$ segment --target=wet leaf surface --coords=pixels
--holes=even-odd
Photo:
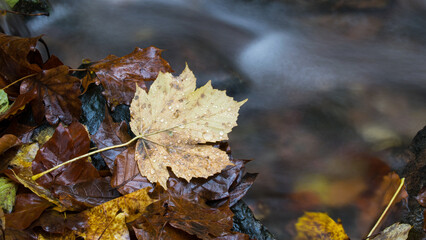
[[[143,138],[137,142],[135,156],[139,163],[141,174],[153,183],[157,182],[166,189],[169,175],[167,168],[170,167],[175,175],[189,181],[195,177],[207,177],[219,172],[228,165],[232,165],[226,153],[217,148],[207,145],[199,145],[199,143],[214,142],[228,139],[227,135],[236,124],[239,108],[245,101],[237,102],[227,96],[225,92],[213,89],[210,82],[196,90],[196,78],[187,66],[180,76],[174,77],[169,73],[161,73],[152,85],[148,94],[142,89],[138,87],[130,108],[132,118],[130,125],[133,132]]]
[[[105,118],[95,134],[91,136],[93,141],[96,143],[98,149],[100,149],[112,146],[121,144],[130,140],[131,138],[128,133],[128,125],[124,122],[119,123],[115,123],[108,112],[108,110],[105,110]],[[120,153],[124,151],[125,147],[121,148],[116,148],[106,151],[102,152],[101,155],[109,168],[112,171],[114,167],[114,162],[116,158]]]
[[[0,33],[0,89],[15,81],[23,77],[39,71],[41,70],[40,66],[34,63],[28,61],[28,57],[30,53],[36,51],[36,44],[40,37],[28,38],[24,38],[5,35],[7,34]],[[19,95],[19,85],[15,85],[6,89],[6,93],[13,99]]]
[[[38,152],[32,164],[33,174],[36,174],[44,171],[73,158],[84,154],[88,152],[90,148],[90,141],[88,133],[84,126],[79,123],[72,123],[68,128],[64,127],[61,123],[56,129],[51,139],[42,146]],[[89,181],[100,177],[98,172],[96,169],[86,158],[64,166],[38,179],[37,182],[41,185],[48,188],[54,187],[56,185],[70,185]]]
[[[134,144],[133,144],[116,157],[115,162],[114,168],[113,175],[111,182],[112,187],[116,188],[122,194],[127,194],[143,188],[149,187],[153,188],[153,184],[149,182],[147,178],[140,175],[137,164],[135,160],[135,148]]]
[[[51,206],[51,203],[43,199],[32,193],[26,194],[20,194],[16,196],[16,203],[13,212],[5,215],[6,219],[6,227],[22,230],[30,226],[30,224],[39,218],[39,217],[45,209]]]
[[[212,208],[201,202],[195,202],[192,200],[181,197],[173,197],[169,196],[152,204],[147,209],[146,214],[135,223],[133,225],[134,228],[143,230],[138,231],[141,236],[147,236],[147,239],[155,239],[161,236],[166,236],[165,239],[172,239],[177,232],[178,231],[171,231],[163,227],[167,225],[173,228],[186,232],[182,236],[194,235],[201,239],[212,239],[223,236],[227,234],[231,234],[233,213],[229,208],[229,206],[225,205],[220,208]]]
[[[117,57],[113,55],[109,55],[104,59],[92,65],[88,68],[89,72],[93,72],[97,75],[93,80],[89,73],[83,80],[83,87],[87,90],[88,85],[93,82],[97,84],[102,84],[105,89],[103,93],[107,100],[109,106],[113,109],[120,104],[125,104],[129,105],[134,95],[136,89],[136,85],[146,89],[145,81],[154,80],[157,76],[159,72],[171,72],[172,70],[170,66],[161,56],[162,50],[154,47],[150,47],[143,49],[137,48],[131,53],[122,57]]]
[[[41,122],[44,116],[50,124],[55,125],[61,121],[69,125],[74,120],[78,120],[81,112],[81,102],[79,98],[80,92],[80,80],[77,78],[69,75],[69,67],[62,65],[54,68],[41,71],[38,75],[23,81],[20,87],[20,93],[23,94],[31,92],[35,99],[32,103],[32,108],[35,119]]]

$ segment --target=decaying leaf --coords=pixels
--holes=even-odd
[[[116,188],[119,192],[123,194],[127,194],[143,188],[149,187],[153,187],[153,184],[150,183],[147,178],[142,176],[139,172],[137,164],[135,161],[135,148],[134,144],[133,144],[116,157],[115,162],[113,174],[111,181],[111,185]]]
[[[195,235],[200,239],[214,239],[232,233],[233,220],[232,222],[233,213],[227,204],[219,208],[213,208],[208,206],[201,201],[195,202],[184,197],[176,197],[168,196],[154,203],[147,207],[147,209],[142,218],[140,218],[132,225],[138,234],[146,237],[143,239],[172,239],[178,236],[185,237],[192,240],[191,235]],[[184,232],[179,235],[177,229]],[[169,224],[168,228],[164,227]]]
[[[30,62],[28,57],[36,51],[36,46],[37,42],[40,37],[28,38],[23,38],[14,36],[10,36],[2,33],[0,33],[0,89],[11,83],[23,77],[39,71],[41,70],[40,66],[34,63]],[[12,100],[19,95],[19,86],[14,85],[6,89],[6,91],[12,99]]]
[[[0,155],[7,151],[9,149],[20,144],[20,142],[18,138],[14,135],[10,134],[4,134],[0,139]]]
[[[6,213],[10,213],[12,210],[15,203],[15,199],[17,187],[18,186],[7,178],[3,177],[0,177],[0,207],[3,208]]]
[[[125,237],[129,235],[126,223],[131,222],[141,216],[147,206],[155,201],[148,196],[149,189],[145,188],[115,199],[93,208],[82,212],[82,214],[88,217],[87,227],[82,235],[86,237],[86,239],[108,239],[114,239],[114,235],[118,237],[117,239],[126,239]]]
[[[26,94],[21,94],[17,96],[17,97],[10,107],[4,112],[0,115],[0,121],[7,119],[17,114],[25,108],[27,104],[34,100],[36,97],[36,89],[32,89],[32,90],[25,93]]]
[[[16,196],[16,203],[13,212],[5,215],[6,219],[6,227],[8,227],[22,230],[26,228],[40,216],[45,209],[52,205],[51,203],[39,197],[35,194],[31,193],[25,194],[20,194]]]
[[[66,128],[61,123],[56,129],[52,137],[41,147],[32,163],[33,174],[39,173],[51,168],[75,157],[80,156],[88,152],[90,148],[90,141],[88,133],[84,126],[80,123],[74,122]],[[85,159],[81,159],[81,160],[74,162],[43,176],[36,181],[44,187],[50,188],[55,185],[68,185],[80,183],[96,179],[100,177],[98,172],[92,164]]]
[[[165,188],[169,174],[166,167],[170,167],[174,174],[189,181],[196,176],[205,178],[219,172],[228,165],[232,165],[226,152],[208,145],[198,145],[203,143],[219,141],[228,139],[228,134],[236,124],[239,108],[246,100],[238,102],[227,96],[225,92],[213,89],[210,82],[196,90],[196,78],[187,66],[180,76],[174,77],[169,73],[160,73],[150,88],[149,93],[138,87],[130,108],[131,114],[131,120],[130,124],[132,131],[137,135],[144,137],[137,141],[135,159],[140,163],[142,175],[146,176],[151,182],[157,182]]]
[[[41,71],[38,75],[23,81],[20,87],[20,93],[23,94],[30,92],[34,95],[35,100],[32,101],[32,107],[33,113],[36,119],[42,120],[45,115],[50,124],[54,125],[61,121],[69,125],[74,120],[78,120],[81,112],[81,102],[79,98],[80,92],[80,80],[77,78],[69,75],[69,67],[62,65],[57,67]]]
[[[119,104],[125,104],[129,105],[134,95],[137,86],[146,88],[144,81],[153,80],[156,78],[159,72],[171,72],[172,70],[170,66],[161,56],[162,50],[154,47],[150,47],[143,49],[137,48],[131,53],[123,57],[119,57],[112,55],[107,56],[106,58],[92,65],[88,68],[89,72],[96,72],[96,77],[94,80],[89,73],[82,81],[83,87],[87,90],[88,85],[93,82],[97,84],[101,83],[105,90],[103,93],[107,100],[109,106],[113,109]]]
[[[97,178],[93,180],[75,184],[71,185],[59,185],[55,186],[52,190],[54,196],[59,199],[60,203],[66,208],[75,211],[81,211],[91,207],[97,206],[101,204],[116,198],[121,195],[110,185],[110,177],[105,177],[103,178]]]
[[[408,224],[400,223],[396,223],[392,225],[383,230],[380,234],[373,238],[371,239],[374,240],[406,240],[408,237],[409,231],[411,230],[412,226]]]
[[[332,219],[325,213],[305,212],[304,216],[300,217],[295,225],[297,232],[296,240],[349,240],[349,238],[346,234],[341,224],[336,222]]]
[[[98,149],[104,148],[112,146],[121,144],[130,140],[131,138],[128,133],[128,126],[124,121],[120,123],[115,123],[106,108],[105,113],[105,117],[103,121],[98,129],[95,134],[91,136],[92,140],[96,143]],[[118,155],[125,150],[124,146],[123,148],[116,148],[106,151],[100,153],[108,167],[112,171],[114,167],[114,162],[117,156]]]

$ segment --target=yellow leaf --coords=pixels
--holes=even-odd
[[[174,77],[169,73],[160,73],[150,88],[149,93],[138,87],[130,108],[131,114],[131,120],[130,125],[133,132],[137,135],[143,137],[137,142],[135,158],[139,164],[142,175],[147,177],[151,182],[157,182],[165,188],[169,175],[167,167],[170,167],[174,174],[189,181],[196,176],[206,178],[219,172],[227,166],[232,164],[225,152],[208,145],[198,145],[201,143],[214,142],[228,139],[228,134],[236,124],[239,108],[247,101],[236,102],[223,91],[213,89],[210,81],[201,88],[196,89],[196,78],[187,66],[180,76]]]
[[[148,196],[149,188],[145,188],[115,199],[103,204],[87,210],[83,212],[88,218],[88,226],[85,232],[81,235],[87,239],[129,239],[129,232],[126,223],[131,222],[138,218],[145,210],[148,205],[156,201]]]
[[[341,224],[337,223],[326,214],[325,213],[305,212],[304,216],[300,217],[295,225],[297,232],[296,240],[343,240],[348,240],[349,238],[346,234]]]
[[[395,223],[384,230],[378,235],[371,240],[406,240],[408,237],[409,231],[411,230],[412,226],[408,224],[405,224]]]

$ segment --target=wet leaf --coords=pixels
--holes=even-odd
[[[41,71],[40,66],[28,60],[29,55],[36,53],[36,46],[37,42],[40,37],[28,38],[23,38],[14,36],[10,36],[2,33],[0,33],[0,89],[19,79],[25,76]],[[13,99],[19,95],[19,83],[6,89],[6,93]]]
[[[0,139],[0,155],[7,151],[9,149],[20,144],[20,143],[19,139],[15,136],[11,134],[4,134]]]
[[[122,57],[117,57],[113,55],[109,55],[104,59],[90,66],[88,71],[94,73],[97,75],[93,80],[90,74],[88,74],[83,80],[83,86],[86,90],[90,83],[95,82],[102,85],[105,89],[103,93],[107,100],[109,106],[113,109],[120,104],[124,104],[129,105],[134,95],[136,89],[136,85],[146,89],[145,81],[154,80],[157,76],[159,72],[171,72],[172,70],[170,66],[161,56],[162,50],[154,47],[149,47],[144,49],[137,48],[131,53]]]
[[[56,129],[52,137],[41,147],[32,163],[33,174],[37,174],[71,159],[82,155],[88,152],[90,148],[90,141],[88,133],[84,126],[80,123],[74,122],[66,128],[61,123]],[[57,185],[70,185],[90,181],[100,177],[95,167],[85,158],[64,166],[48,174],[44,175],[36,181],[41,185],[47,188],[51,188]]]
[[[96,143],[98,149],[100,149],[112,146],[121,144],[130,140],[131,138],[128,133],[128,129],[127,125],[124,121],[120,123],[115,123],[106,109],[105,112],[105,118],[101,125],[95,134],[91,136],[93,141]],[[102,156],[105,162],[112,172],[114,166],[114,162],[116,158],[120,153],[124,151],[125,147],[121,148],[115,148],[107,151],[101,152],[101,156]]]
[[[374,240],[406,240],[408,237],[409,231],[411,230],[412,226],[408,224],[406,224],[396,223],[392,225],[383,230],[379,235],[371,239]]]
[[[113,175],[111,182],[112,187],[117,188],[118,191],[123,194],[127,194],[143,188],[149,187],[153,187],[153,184],[150,183],[146,177],[142,177],[139,172],[137,164],[135,160],[135,148],[134,144],[133,144],[116,157],[114,170]]]
[[[32,228],[37,227],[41,227],[45,232],[53,234],[66,234],[71,231],[76,232],[86,227],[87,227],[87,218],[81,216],[80,214],[76,213],[65,212],[61,213],[54,210],[49,209],[44,211],[42,215],[32,224]]]
[[[80,92],[80,80],[77,78],[69,75],[69,67],[62,65],[57,67],[41,71],[38,75],[23,81],[20,87],[20,93],[23,94],[31,92],[35,99],[31,102],[32,106],[33,114],[37,120],[41,121],[45,117],[50,124],[55,125],[61,121],[69,125],[74,120],[78,120],[81,112],[81,102],[79,98]]]
[[[81,211],[91,207],[97,206],[101,204],[116,198],[120,196],[120,195],[115,189],[111,187],[109,176],[104,178],[99,178],[89,181],[72,185],[65,186],[61,185],[55,186],[53,190],[53,195],[60,201],[62,205],[68,209],[73,209],[73,211]]]
[[[217,206],[224,204],[228,200],[230,201],[229,205],[233,206],[237,201],[243,197],[250,187],[255,178],[256,174],[249,174],[244,175],[244,166],[247,161],[239,159],[232,159],[233,166],[228,166],[219,173],[209,177],[207,179],[201,178],[193,178],[189,183],[173,175],[168,179],[168,191],[176,196],[183,196],[191,194],[195,194],[208,201],[215,201]]]
[[[15,198],[17,189],[17,185],[11,181],[7,178],[3,177],[0,177],[0,205],[4,210],[4,212],[9,213],[11,212],[15,203]]]
[[[87,227],[84,234],[87,239],[100,239],[100,237],[107,239],[114,239],[114,235],[118,237],[117,239],[126,239],[128,235],[128,231],[126,223],[132,222],[140,216],[147,206],[155,201],[148,196],[148,189],[142,189],[121,197],[120,197],[88,210],[81,213],[83,215],[88,217]]]
[[[0,89],[0,114],[3,114],[9,107],[9,102],[7,94],[3,89]]]
[[[35,194],[31,193],[24,194],[20,194],[16,196],[16,203],[13,212],[5,215],[6,219],[6,227],[18,229],[22,230],[26,228],[40,216],[45,209],[52,205],[51,203],[39,197]]]
[[[188,199],[181,197],[173,197],[169,196],[150,205],[147,209],[143,217],[138,220],[132,227],[144,230],[144,235],[149,236],[145,239],[158,239],[159,236],[169,236],[164,239],[172,239],[176,231],[169,232],[169,230],[163,226],[169,225],[173,228],[183,231],[187,234],[196,236],[201,239],[212,239],[230,234],[233,224],[232,218],[233,214],[228,205],[225,205],[219,208],[213,208],[208,206],[201,202],[194,202]]]
[[[18,95],[14,102],[12,104],[5,112],[0,115],[0,121],[2,121],[5,119],[7,119],[17,114],[25,108],[27,104],[28,104],[36,98],[36,93],[35,89],[32,89],[32,90],[24,94],[22,94]]]
[[[196,176],[205,178],[219,172],[228,165],[232,165],[226,152],[209,145],[199,145],[199,143],[214,142],[228,139],[227,135],[236,124],[239,108],[246,101],[238,102],[227,96],[225,92],[213,89],[210,82],[196,90],[196,78],[187,67],[179,77],[174,77],[169,73],[161,73],[152,85],[148,94],[141,88],[137,87],[136,94],[130,108],[132,118],[130,124],[132,131],[137,135],[144,137],[137,142],[135,158],[139,161],[142,175],[147,177],[152,182],[157,182],[165,188],[169,174],[167,168],[170,167],[174,174],[189,181]]]
[[[297,232],[296,240],[309,240],[313,239],[320,240],[349,240],[349,238],[346,234],[341,224],[336,222],[332,219],[325,213],[305,212],[304,216],[300,217],[295,225]]]

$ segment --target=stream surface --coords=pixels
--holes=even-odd
[[[50,0],[53,10],[50,17],[37,17],[27,24],[33,36],[43,34],[50,50],[68,65],[75,68],[86,58],[96,61],[110,54],[121,56],[128,54],[136,47],[144,48],[152,45],[166,50],[162,55],[179,74],[187,62],[202,85],[211,79],[213,86],[223,89],[238,100],[249,99],[243,107],[236,127],[230,135],[230,143],[234,157],[254,160],[246,167],[249,172],[259,172],[258,178],[245,199],[258,217],[279,239],[287,239],[292,232],[292,225],[304,211],[326,211],[335,219],[340,218],[351,237],[358,238],[367,233],[376,216],[365,217],[362,213],[361,197],[369,188],[369,181],[377,176],[376,172],[388,166],[399,169],[403,163],[393,154],[409,144],[410,140],[426,123],[426,3],[420,0],[383,1],[379,0],[358,2],[343,1],[343,7],[330,0],[328,5],[317,5],[308,1],[178,0],[110,0],[72,1]]]

